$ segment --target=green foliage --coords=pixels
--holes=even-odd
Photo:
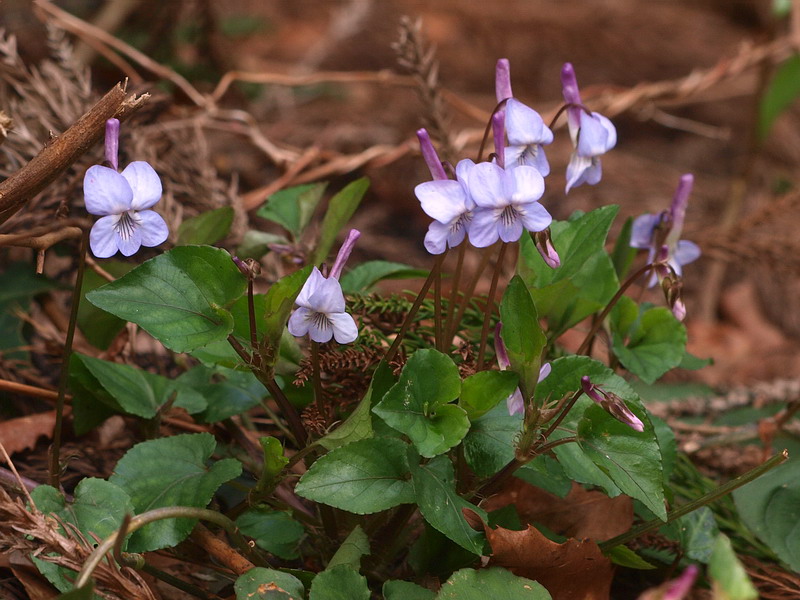
[[[433,600],[436,594],[432,591],[411,582],[396,580],[388,580],[383,584],[382,592],[385,600]]]
[[[0,353],[7,359],[15,358],[24,360],[28,358],[28,353],[20,349],[28,344],[22,336],[23,323],[15,313],[17,311],[27,312],[32,298],[36,295],[53,289],[57,285],[44,277],[35,274],[31,266],[18,262],[7,266],[0,275]]]
[[[299,545],[305,534],[305,528],[285,512],[272,510],[266,507],[254,507],[243,512],[236,520],[236,524],[243,534],[254,539],[257,546],[281,558],[288,560],[299,558]]]
[[[183,221],[179,227],[177,245],[193,245],[206,244],[213,245],[228,235],[234,219],[234,210],[230,205],[221,208],[205,212]]]
[[[357,514],[367,514],[382,511],[397,505],[414,501],[414,490],[409,480],[409,468],[406,456],[407,445],[400,440],[374,438],[357,441],[335,449],[317,460],[298,482],[295,491],[300,496]]]
[[[500,305],[500,316],[503,324],[501,335],[506,348],[512,369],[519,374],[521,388],[524,394],[531,395],[536,387],[541,363],[541,354],[546,343],[546,339],[539,323],[537,309],[525,284],[521,277],[515,276],[509,283]]]
[[[373,410],[379,416],[391,427],[407,435],[421,455],[430,458],[446,451],[459,443],[469,429],[469,420],[465,411],[461,407],[449,403],[460,395],[461,382],[457,367],[449,357],[435,350],[418,350],[407,362],[401,374],[400,380],[386,394]]]
[[[324,216],[319,239],[311,260],[311,264],[319,264],[325,261],[339,233],[352,216],[360,203],[369,186],[369,180],[364,177],[349,184],[332,198],[329,203],[328,208]]]
[[[125,326],[125,321],[93,305],[85,299],[87,293],[109,282],[91,269],[85,269],[81,293],[81,299],[78,309],[77,324],[83,334],[92,345],[103,350],[107,349],[113,340]],[[122,277],[133,268],[133,264],[111,259],[103,262],[103,269],[115,277]]]
[[[540,318],[546,318],[550,337],[555,337],[607,304],[619,288],[619,284],[614,266],[604,248],[605,240],[619,207],[611,205],[600,208],[585,214],[577,213],[565,222],[553,222],[551,229],[553,243],[561,258],[561,266],[553,270],[543,262],[529,236],[521,237],[518,271],[530,290]]]
[[[186,434],[141,442],[129,450],[117,464],[109,481],[124,490],[129,495],[136,515],[155,508],[171,506],[205,507],[221,484],[239,476],[241,472],[241,463],[233,459],[224,459],[209,466],[207,462],[214,451],[216,444],[214,437],[206,433],[196,434]],[[196,519],[181,518],[153,522],[132,533],[128,543],[130,552],[144,552],[174,546],[187,537],[196,524]]]
[[[748,527],[776,553],[781,560],[785,562],[795,571],[800,571],[800,459],[792,457],[787,462],[763,475],[755,481],[744,486],[733,493],[736,506],[742,519]]]
[[[309,600],[369,600],[370,594],[366,579],[348,565],[343,564],[327,570],[318,574],[313,580],[310,591]]]
[[[744,567],[733,550],[730,540],[727,536],[720,534],[715,541],[708,567],[708,574],[713,583],[712,586],[715,591],[715,596],[729,600],[754,600],[760,597],[758,592],[752,583]]]
[[[788,108],[793,104],[800,94],[800,55],[795,54],[783,62],[774,74],[765,93],[761,99],[759,108],[758,133],[761,140],[766,139],[776,119]]]
[[[270,196],[266,202],[257,212],[258,216],[279,224],[291,234],[294,239],[298,239],[308,224],[328,185],[324,183],[315,183],[302,185],[281,190]]]
[[[472,421],[471,427],[463,442],[464,454],[467,463],[476,475],[483,477],[487,477],[496,473],[504,466],[514,459],[514,438],[519,435],[522,424],[522,415],[509,415],[507,406],[505,402],[501,402],[489,412]]]
[[[290,574],[275,570],[261,567],[256,567],[241,575],[235,582],[234,589],[236,596],[236,600],[302,600],[305,596],[305,589],[300,580]]]
[[[340,279],[341,286],[345,294],[360,293],[367,293],[379,282],[386,279],[408,279],[428,276],[428,271],[414,268],[404,264],[379,260],[374,260],[363,263],[346,272]]]
[[[489,598],[512,598],[520,600],[550,600],[551,596],[543,586],[536,582],[525,578],[516,576],[504,569],[498,568],[491,568],[478,570],[463,569],[453,574],[442,587],[435,600],[485,600]]]
[[[477,555],[482,555],[485,542],[484,534],[471,528],[461,511],[467,509],[475,513],[485,522],[487,518],[486,512],[465,500],[455,491],[455,477],[452,463],[446,456],[440,456],[427,463],[418,465],[410,463],[416,499],[421,514],[431,526],[465,549]]]
[[[474,421],[489,412],[503,400],[507,399],[517,388],[519,379],[516,373],[508,371],[481,371],[466,378],[462,383],[461,394],[458,405],[465,410],[470,420]]]
[[[226,251],[205,246],[187,246],[175,248],[140,265],[121,278],[87,294],[87,299],[96,306],[123,319],[136,323],[169,348],[177,352],[189,351],[226,337],[233,330],[233,317],[227,309],[246,289],[246,281]]]
[[[186,385],[200,394],[206,399],[208,406],[197,418],[207,423],[217,422],[242,413],[261,402],[266,393],[264,387],[251,372],[245,372],[219,367],[211,368],[203,366],[197,366],[183,374],[176,382]]]
[[[264,299],[264,306],[263,311],[258,313],[263,315],[264,327],[264,335],[259,338],[260,343],[264,346],[264,352],[265,366],[272,367],[277,363],[279,355],[282,336],[292,310],[296,298],[313,268],[309,266],[284,277],[271,286]]]
[[[368,537],[360,525],[356,525],[338,549],[327,565],[326,569],[330,570],[340,565],[347,565],[357,571],[360,570],[362,557],[370,554],[370,545]]]
[[[650,385],[672,368],[679,366],[684,358],[687,338],[686,329],[674,316],[670,310],[664,307],[639,307],[629,298],[623,296],[611,312],[612,349],[621,363],[632,373]]]

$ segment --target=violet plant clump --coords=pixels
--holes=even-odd
[[[112,411],[154,424],[174,405],[209,430],[227,432],[223,446],[208,431],[148,439],[128,450],[109,479],[96,486],[119,507],[99,535],[97,511],[75,511],[79,531],[104,540],[76,579],[82,586],[114,544],[113,532],[125,528],[127,552],[144,553],[176,547],[189,537],[197,517],[217,523],[255,567],[238,576],[232,594],[242,600],[274,585],[294,597],[311,597],[460,599],[524,595],[539,600],[560,594],[581,597],[610,591],[614,561],[641,566],[648,563],[626,544],[640,534],[631,521],[620,537],[580,541],[594,553],[585,573],[564,575],[561,556],[537,568],[559,573],[558,586],[524,561],[541,555],[542,542],[529,542],[536,527],[510,505],[489,513],[486,501],[518,479],[563,495],[579,484],[612,497],[628,495],[639,519],[655,529],[668,522],[675,507],[691,500],[702,507],[714,494],[695,499],[669,492],[675,435],[651,416],[638,392],[687,360],[681,270],[692,247],[680,239],[692,178],[684,177],[669,212],[641,217],[634,225],[631,246],[648,250],[648,257],[633,271],[607,249],[607,238],[619,209],[610,205],[555,221],[546,207],[559,194],[546,186],[552,170],[542,148],[560,134],[558,115],[550,125],[511,92],[509,61],[500,59],[495,72],[496,109],[488,125],[496,148],[491,156],[460,157],[454,169],[441,161],[426,130],[418,130],[421,153],[432,178],[413,188],[423,212],[433,220],[421,245],[436,258],[416,298],[379,295],[372,290],[381,279],[420,277],[420,270],[379,259],[344,270],[360,232],[351,228],[329,271],[324,265],[339,234],[367,191],[365,180],[353,182],[317,208],[323,189],[291,188],[267,200],[260,215],[291,232],[293,255],[302,265],[236,252],[201,244],[175,247],[85,296],[96,307],[139,326],[171,352],[191,356],[193,367],[172,380],[133,366],[81,355],[69,371],[77,423],[88,431]],[[102,216],[92,230],[91,247],[96,256],[129,255],[167,239],[166,223],[151,209],[162,193],[159,178],[147,163],[135,162],[118,174],[114,124],[106,137],[109,166],[90,167],[84,185],[88,211]],[[602,180],[600,157],[616,145],[616,130],[609,120],[582,104],[573,68],[567,63],[561,72],[567,133],[575,147],[566,169],[567,190]],[[686,536],[665,530],[658,535],[672,536],[652,561],[687,569],[663,596],[683,598],[706,556],[682,551]],[[671,311],[624,294],[645,273],[661,280]],[[52,495],[65,507],[70,501],[55,487],[35,493],[43,502]],[[488,292],[475,293],[495,257]],[[519,547],[517,564],[503,556],[503,544]],[[680,527],[696,532],[711,525],[682,521]]]
[[[162,188],[160,177],[146,161],[133,161],[120,173],[117,169],[119,123],[118,119],[109,119],[106,128],[106,161],[112,166],[94,165],[87,170],[83,183],[85,204],[88,213],[102,217],[93,225],[90,234],[90,246],[93,254],[99,258],[108,258],[119,252],[125,256],[133,256],[142,246],[155,247],[167,240],[169,230],[163,218],[151,208],[162,198]]]

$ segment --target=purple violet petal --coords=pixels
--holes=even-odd
[[[325,278],[317,267],[313,267],[312,271],[300,291],[295,301],[296,305],[312,309],[315,307],[311,304],[311,299],[324,282]]]
[[[467,195],[463,185],[459,181],[447,180],[437,180],[421,183],[415,187],[415,193],[421,204],[423,211],[432,218],[442,223],[449,223],[467,210]]]
[[[545,186],[543,177],[535,167],[525,166],[521,166],[507,173],[507,177],[512,181],[513,191],[509,199],[515,205],[522,205],[531,203],[539,200],[543,194]]]
[[[550,226],[552,222],[552,217],[548,211],[538,202],[534,202],[525,205],[519,208],[520,218],[521,222],[525,229],[531,232],[538,232],[543,230]],[[555,258],[558,259],[557,253]]]
[[[156,204],[160,199],[162,195],[162,185],[159,177],[155,170],[146,161],[136,161],[131,163],[122,171],[121,175],[128,181],[133,192],[133,198],[130,206],[135,210],[142,210],[150,208]]]
[[[492,163],[483,162],[474,166],[469,173],[469,189],[472,197],[478,207],[487,208],[501,208],[508,205],[507,185],[507,174],[503,169]]]
[[[653,235],[655,229],[659,223],[661,218],[661,214],[647,213],[635,218],[632,224],[630,246],[634,248],[647,249],[651,247]]]
[[[138,213],[140,219],[141,237],[141,244],[146,247],[155,247],[167,240],[169,234],[169,230],[167,225],[163,218],[157,213],[151,210],[145,210]]]
[[[358,336],[358,329],[354,319],[351,315],[343,312],[337,313],[327,314],[333,329],[333,334],[337,342],[341,344],[349,344],[356,340]]]
[[[484,209],[478,208],[475,212],[469,230],[469,239],[471,244],[478,248],[482,248],[490,246],[498,240],[499,234],[497,224],[496,209]]]
[[[103,216],[95,222],[90,231],[90,247],[95,257],[100,258],[108,258],[114,255],[118,250],[117,235],[114,226],[116,219],[115,215]]]
[[[512,98],[507,101],[505,124],[509,145],[519,145],[550,144],[553,140],[553,133],[545,124],[538,112],[519,101]]]
[[[500,58],[496,64],[495,82],[496,92],[496,98],[498,103],[505,99],[513,97],[510,75],[510,64],[507,58]]]
[[[116,215],[131,209],[131,204],[133,197],[133,192],[127,180],[115,170],[99,165],[94,165],[87,170],[84,179],[84,196],[86,209],[90,214],[102,216],[111,215]]]
[[[291,335],[297,337],[301,337],[307,334],[308,332],[310,320],[315,313],[311,309],[304,307],[299,307],[291,315],[288,322],[288,329]]]
[[[700,247],[693,242],[686,240],[679,240],[672,254],[673,260],[679,265],[683,266],[692,262],[698,259],[702,253]]]

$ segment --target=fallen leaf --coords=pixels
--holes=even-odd
[[[16,418],[0,423],[0,443],[2,443],[9,455],[34,448],[40,436],[51,437],[55,423],[56,415],[55,411],[38,413]],[[69,407],[65,407],[65,416]]]
[[[629,531],[633,521],[633,504],[630,497],[623,495],[612,498],[599,491],[588,491],[575,482],[564,499],[516,478],[501,492],[482,503],[481,508],[492,511],[513,503],[523,524],[539,523],[551,530],[567,537],[580,539],[587,538],[598,541],[603,541]]]
[[[529,525],[525,531],[515,531],[502,528],[492,529],[487,526],[485,532],[492,550],[489,566],[501,566],[508,569],[516,575],[537,581],[546,588],[554,600],[608,600],[614,569],[610,560],[603,556],[597,544],[590,540],[569,539],[562,544],[550,541],[534,527]]]

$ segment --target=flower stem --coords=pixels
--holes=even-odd
[[[478,282],[491,257],[491,249],[485,249],[482,256],[476,272],[462,297],[458,310],[455,317],[452,321],[451,327],[447,334],[448,339],[452,339],[460,327],[467,306],[473,295]]]
[[[620,288],[594,322],[586,337],[579,348],[576,352],[577,355],[586,354],[593,339],[599,329],[607,316],[629,287],[642,275],[643,275],[655,267],[652,263],[647,263],[624,281]]]
[[[431,286],[436,277],[438,277],[443,262],[448,253],[449,249],[437,256],[436,260],[414,303],[407,314],[404,321],[391,346],[382,360],[388,364],[395,356],[404,338],[406,333],[412,322]]]
[[[248,300],[248,311],[250,335],[250,340],[251,348],[254,354],[254,357],[258,356],[257,350],[258,338],[254,302],[253,276],[248,276],[248,288],[247,292]]]
[[[454,316],[454,312],[458,297],[458,288],[460,284],[467,243],[462,243],[459,247],[456,267],[453,276],[451,292],[448,304],[448,313],[444,328],[445,334],[450,332]]]
[[[501,246],[495,266],[487,301],[482,329],[481,333],[481,337],[476,366],[478,371],[483,370],[484,366],[484,359],[491,319],[494,309],[494,300],[504,259],[508,248],[509,243],[503,242]]]
[[[658,518],[641,524],[627,532],[598,544],[602,552],[606,552],[616,546],[622,545],[648,532],[658,528],[717,500],[759,477],[787,460],[789,456],[786,449],[775,455],[760,465],[697,499],[670,511],[665,522]]]
[[[320,370],[319,347],[319,343],[312,340],[311,345],[311,354],[313,386],[316,407],[320,417],[327,419],[326,410],[321,382]]]
[[[75,284],[73,290],[70,315],[63,352],[61,370],[58,389],[58,396],[55,409],[56,415],[49,458],[49,480],[51,485],[58,489],[60,480],[60,451],[63,423],[63,416],[67,387],[70,361],[81,295],[83,278],[85,270],[87,248],[89,239],[89,230],[84,230],[79,247],[78,265]]]
[[[216,524],[223,528],[231,537],[234,542],[244,551],[245,555],[253,556],[252,550],[242,536],[234,522],[220,513],[208,509],[193,507],[169,506],[151,510],[132,518],[128,527],[124,530],[117,530],[102,542],[88,557],[75,582],[74,589],[79,589],[86,585],[93,572],[103,559],[106,554],[114,548],[118,537],[131,533],[152,522],[170,518],[185,518],[202,519]]]
[[[445,352],[445,341],[443,337],[442,324],[442,274],[440,269],[438,274],[434,281],[434,310],[435,336],[434,340],[436,349],[441,352]]]

